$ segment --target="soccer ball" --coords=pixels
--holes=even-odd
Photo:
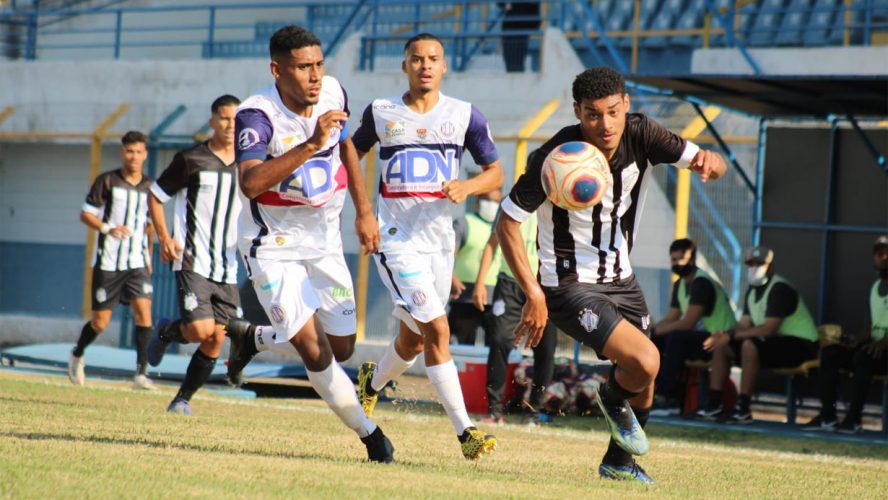
[[[598,391],[602,381],[598,376],[593,374],[588,377],[577,382],[571,389],[571,398],[578,414],[585,415],[595,412],[597,409],[597,405],[596,401],[598,396]]]
[[[601,201],[612,182],[609,164],[602,152],[592,145],[584,142],[574,141],[562,144],[548,154],[542,165],[541,180],[544,191],[552,204],[566,210],[581,210],[595,206]]]
[[[519,386],[527,387],[527,386],[531,385],[533,374],[533,370],[534,360],[531,358],[523,358],[518,364],[513,373],[514,382]]]
[[[540,409],[551,414],[558,414],[562,409],[566,407],[569,402],[569,391],[563,382],[554,382],[547,386],[540,399]]]

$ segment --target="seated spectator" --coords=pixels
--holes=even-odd
[[[683,390],[679,379],[686,360],[709,360],[712,355],[703,348],[703,342],[714,332],[723,332],[732,329],[737,322],[725,291],[715,279],[696,266],[696,245],[691,239],[677,239],[670,246],[671,269],[679,278],[673,286],[670,306],[665,317],[651,329],[653,341],[661,351],[660,369],[655,384],[655,400],[651,415],[658,416],[677,415],[681,413]]]
[[[492,230],[492,223],[496,215],[502,196],[500,189],[479,195],[476,199],[474,210],[467,212],[463,218],[455,219],[453,223],[456,240],[456,251],[452,279],[450,309],[448,317],[452,340],[460,344],[475,345],[477,328],[481,326],[484,332],[486,344],[492,333],[494,327],[489,300],[480,311],[473,304],[473,293],[477,285],[485,289],[487,297],[492,297],[497,280],[496,274],[492,273],[481,283],[476,282],[483,251]]]
[[[746,294],[743,315],[734,329],[713,333],[704,343],[704,348],[713,353],[713,360],[710,377],[710,390],[706,406],[696,414],[701,418],[732,423],[748,423],[752,421],[750,402],[760,368],[782,368],[795,367],[808,360],[816,359],[818,352],[818,335],[815,324],[809,311],[797,290],[781,276],[774,273],[773,263],[774,253],[769,248],[758,246],[747,250],[745,258],[749,288]],[[736,407],[727,415],[721,410],[722,390],[729,375],[732,362],[739,363],[742,369],[739,398]]]
[[[862,411],[875,371],[884,374],[888,369],[885,352],[888,342],[888,263],[888,236],[880,236],[876,241],[873,248],[873,263],[880,276],[871,287],[869,294],[869,321],[864,336],[842,336],[841,342],[822,348],[819,372],[819,379],[821,406],[819,414],[801,427],[806,430],[823,431],[837,431],[841,433],[852,434],[862,431]],[[841,369],[852,371],[850,401],[848,410],[842,422],[838,424],[836,408],[837,392]]]

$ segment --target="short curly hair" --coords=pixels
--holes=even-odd
[[[269,43],[269,50],[271,58],[274,58],[289,55],[291,50],[314,46],[322,46],[318,37],[310,31],[302,27],[294,25],[290,25],[278,29],[272,36]]]
[[[608,67],[595,67],[586,70],[576,76],[572,86],[572,92],[574,101],[578,103],[585,99],[595,100],[614,95],[624,95],[626,92],[626,85],[623,76],[618,72]]]

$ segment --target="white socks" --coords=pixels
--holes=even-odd
[[[298,355],[298,351],[289,341],[281,342],[277,342],[277,334],[272,326],[255,326],[254,342],[258,352],[270,351],[280,352],[286,354],[293,354]]]
[[[465,429],[472,426],[465,405],[458,377],[458,371],[452,359],[442,364],[426,367],[428,377],[435,389],[448,417],[449,417],[458,436],[462,435]]]
[[[395,339],[388,346],[378,364],[370,384],[373,390],[378,391],[382,390],[388,382],[398,377],[413,365],[416,360],[416,357],[408,361],[404,360],[395,350]]]
[[[307,371],[308,377],[312,386],[325,401],[331,409],[347,427],[351,428],[362,438],[371,434],[378,427],[368,419],[358,401],[355,391],[354,384],[338,363],[334,360],[326,369],[320,372]]]

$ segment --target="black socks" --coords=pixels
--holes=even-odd
[[[187,369],[185,379],[173,401],[178,400],[189,401],[193,395],[207,380],[215,367],[216,362],[216,358],[211,358],[198,349],[193,355]]]
[[[152,334],[152,327],[148,326],[135,326],[135,338],[137,358],[137,375],[147,375],[147,369],[148,365],[147,356],[148,345]]]
[[[79,357],[83,356],[85,348],[93,342],[97,337],[99,333],[94,330],[91,325],[91,322],[87,321],[83,327],[79,338],[72,352],[74,356]]]

